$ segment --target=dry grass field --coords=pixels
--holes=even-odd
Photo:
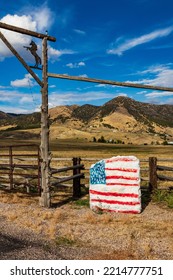
[[[57,253],[63,251],[62,257],[68,259],[173,259],[173,212],[164,206],[160,206],[151,202],[143,209],[142,213],[137,215],[129,214],[119,214],[121,213],[110,214],[106,213],[100,214],[92,212],[86,204],[87,197],[82,198],[83,202],[72,201],[56,208],[45,209],[38,206],[38,199],[28,195],[14,194],[5,194],[1,192],[0,207],[0,217],[6,220],[6,225],[10,224],[18,229],[19,233],[18,238],[28,231],[39,240],[44,240],[49,248],[49,253],[52,247]],[[33,247],[32,256],[20,255],[20,249],[18,249],[18,259],[34,258],[35,254]],[[10,258],[14,258],[12,252],[10,252]],[[2,260],[7,255],[2,255]],[[46,258],[43,254],[41,258]],[[73,254],[70,253],[73,248]]]
[[[167,146],[159,145],[123,145],[103,143],[98,143],[88,142],[73,140],[69,141],[69,140],[55,140],[50,142],[50,147],[53,156],[62,157],[79,157],[83,158],[87,157],[106,158],[119,155],[133,155],[141,159],[147,159],[150,157],[155,156],[159,158],[163,158],[168,159],[172,158],[173,150],[173,145],[165,145]]]
[[[37,255],[34,246],[29,249],[34,251],[28,256],[23,250],[21,255],[20,247],[13,252],[10,248],[0,255],[1,259],[11,258],[28,259],[45,258],[46,252],[49,252],[49,258],[80,259],[173,259],[173,211],[163,203],[158,203],[143,196],[143,208],[142,213],[137,215],[131,214],[123,214],[95,213],[91,211],[88,205],[88,194],[85,194],[79,201],[72,201],[69,189],[65,192],[61,192],[57,193],[58,201],[62,202],[67,195],[69,199],[67,203],[56,203],[56,207],[46,209],[39,207],[38,203],[39,197],[35,195],[18,192],[10,192],[0,191],[0,219],[3,219],[3,223],[4,227],[8,226],[6,233],[9,240],[15,227],[19,238],[28,232],[45,243],[43,256]],[[95,143],[79,141],[59,140],[55,140],[50,143],[50,147],[53,156],[59,157],[104,158],[119,155],[134,155],[141,159],[148,159],[149,156],[171,159],[173,146],[168,146],[120,145]],[[1,145],[8,145],[7,141],[1,141]],[[0,238],[5,229],[1,228]],[[6,244],[0,242],[0,248]],[[61,257],[56,255],[61,251]],[[54,254],[50,255],[53,249]],[[15,142],[19,144],[20,140]],[[10,232],[10,228],[14,229]]]

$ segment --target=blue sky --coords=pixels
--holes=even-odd
[[[38,1],[27,0],[9,1],[1,0],[0,7],[0,21],[9,24],[18,26],[38,32],[45,33],[47,29],[49,35],[56,37],[56,42],[49,42],[49,72],[118,81],[142,83],[161,86],[173,87],[173,0],[167,0],[67,0],[56,0]],[[173,93],[120,87],[72,81],[49,78],[49,108],[59,105],[87,104],[101,105],[113,98],[120,95],[127,96],[139,101],[160,104],[173,104]],[[31,76],[0,40],[0,110],[5,112],[22,113],[30,113],[40,110],[41,99],[40,88]],[[41,40],[24,35],[0,29],[7,38],[29,65],[34,65],[34,60],[32,56],[23,46],[28,45],[32,39],[38,44],[38,53],[41,57]],[[41,76],[41,71],[36,70],[37,75]]]

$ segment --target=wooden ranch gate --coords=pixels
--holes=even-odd
[[[41,184],[40,180],[41,176],[40,171],[40,155],[39,146],[34,144],[30,144],[26,145],[16,145],[4,146],[0,146],[0,186],[6,188],[10,190],[15,189],[13,188],[17,186],[26,187],[27,191],[29,191],[29,188],[36,186],[39,193],[41,193]]]
[[[0,146],[0,188],[5,189],[12,190],[22,188],[26,189],[27,192],[30,192],[32,187],[38,192],[40,196],[42,192],[41,183],[41,163],[40,150],[39,145],[33,144],[21,145]],[[68,166],[59,168],[51,167],[50,170],[50,189],[52,189],[62,185],[62,183],[71,182],[70,186],[72,187],[72,197],[75,199],[81,197],[81,179],[84,178],[84,173],[80,172],[84,169],[84,164],[81,164],[81,159],[77,157],[70,159],[71,163],[68,163]],[[66,172],[71,172],[71,174]]]

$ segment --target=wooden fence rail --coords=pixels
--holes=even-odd
[[[36,152],[31,153],[31,150],[28,150],[28,153],[19,152],[19,151],[14,152],[13,148],[17,146],[11,146],[5,148],[9,149],[8,154],[6,151],[0,152],[0,184],[1,186],[4,179],[9,185],[9,189],[13,189],[16,184],[16,186],[21,185],[21,180],[23,180],[23,185],[29,190],[30,186],[33,186],[33,183],[37,185],[39,194],[41,192],[41,183],[40,162],[39,149],[40,148],[36,147]],[[75,157],[73,158],[52,158],[50,172],[50,187],[55,189],[65,183],[65,185],[72,187],[72,194],[73,198],[79,198],[81,195],[81,186],[84,185],[89,188],[89,177],[90,179],[89,171],[92,163],[94,163],[100,160],[100,158],[81,158]],[[173,182],[173,177],[167,176],[167,172],[173,172],[173,167],[167,166],[162,165],[164,164],[159,165],[158,162],[172,162],[173,164],[173,159],[159,159],[155,157],[151,157],[148,159],[140,159],[141,181],[141,188],[148,189],[152,192],[159,187],[159,182],[165,181],[169,182]],[[164,172],[164,175],[159,173]],[[64,165],[68,164],[65,168],[64,166]],[[63,166],[60,166],[61,163]]]
[[[37,187],[38,192],[41,196],[42,189],[41,188],[41,161],[40,157],[39,146],[35,145],[12,145],[10,146],[0,146],[0,186],[8,189],[13,190],[15,186],[25,187],[29,193],[31,187]],[[81,195],[81,179],[84,178],[84,173],[81,173],[81,170],[84,170],[84,166],[81,162],[80,158],[74,157],[76,158],[69,158],[64,160],[71,162],[71,166],[56,168],[54,166],[50,168],[50,187],[52,188],[60,186],[63,183],[72,181],[71,185],[73,189],[73,198],[79,198]],[[21,150],[21,154],[19,151],[23,146],[27,149],[25,153]],[[68,175],[69,170],[72,174]],[[33,150],[33,153],[30,152]]]
[[[84,165],[80,163],[81,161],[81,159],[76,157],[72,159],[72,166],[71,166],[60,168],[54,169],[56,168],[51,168],[50,172],[51,176],[51,187],[56,187],[65,182],[73,181],[72,188],[73,186],[73,198],[76,199],[80,197],[81,195],[81,179],[85,178],[84,177],[84,173],[81,173],[81,170],[84,170]],[[61,177],[52,176],[52,175],[64,172],[66,172],[67,171],[73,171],[73,175],[69,176]]]
[[[1,183],[8,184],[9,182],[9,188],[11,191],[14,187],[14,185],[22,185],[28,189],[26,190],[29,190],[29,186],[32,186],[31,181],[35,179],[37,182],[37,186],[39,194],[41,191],[40,176],[41,178],[40,171],[40,155],[39,146],[35,144],[29,144],[27,145],[16,145],[4,146],[0,146],[0,162],[1,160],[0,169]],[[26,150],[25,154],[22,149],[21,148]],[[32,158],[34,157],[34,163],[32,159]],[[24,163],[27,161],[29,163]],[[32,153],[30,152],[33,151]]]
[[[159,180],[162,181],[168,181],[173,182],[173,177],[168,176],[159,174],[158,173],[157,171],[173,171],[173,168],[171,167],[165,166],[161,166],[157,164],[158,160],[156,157],[150,157],[149,160],[149,187],[151,192],[157,189],[158,188],[158,184]]]

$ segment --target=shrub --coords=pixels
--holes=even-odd
[[[98,142],[102,143],[106,143],[106,141],[104,137],[105,136],[101,136],[98,140]]]
[[[155,202],[165,204],[170,208],[173,208],[173,191],[163,190],[157,190],[153,193],[152,198],[152,200]]]

